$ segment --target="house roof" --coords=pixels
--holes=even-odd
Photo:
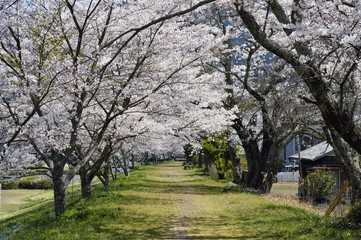
[[[331,145],[325,141],[318,144],[302,151],[300,153],[300,158],[303,160],[315,161],[323,157],[328,156],[334,156],[333,149]],[[299,160],[299,154],[297,153],[290,156],[289,157],[290,160]]]

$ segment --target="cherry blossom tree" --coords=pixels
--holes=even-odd
[[[228,85],[225,89],[228,95],[223,107],[235,112],[236,117],[232,125],[239,137],[246,154],[248,173],[247,179],[243,179],[247,186],[265,192],[269,192],[272,185],[274,175],[279,171],[283,164],[279,157],[288,142],[297,134],[300,129],[301,118],[305,118],[306,114],[301,114],[303,106],[297,97],[300,85],[293,71],[287,68],[285,62],[278,59],[254,41],[251,40],[249,35],[240,24],[240,19],[237,13],[231,8],[221,9],[215,5],[210,23],[217,26],[220,30],[218,34],[223,40],[223,45],[220,46],[219,51],[221,62],[210,65],[215,69],[223,73],[225,81]],[[233,171],[240,172],[237,166],[238,159],[234,156]],[[231,130],[228,137],[232,137]],[[234,145],[230,142],[230,148]]]
[[[360,16],[360,4],[354,1],[294,1],[290,2],[273,0],[261,2],[253,1],[222,1],[225,5],[232,6],[238,13],[244,24],[255,40],[265,48],[284,60],[294,69],[307,86],[311,94],[308,102],[317,105],[328,128],[334,132],[359,153],[361,153],[359,117],[359,86],[360,72],[359,68],[360,54],[360,26],[359,22]],[[358,159],[350,159],[345,162],[353,190],[354,197],[360,199],[361,171]],[[342,146],[334,145],[335,148],[347,149]]]
[[[181,75],[179,71],[184,70],[203,54],[199,47],[206,45],[206,40],[196,43],[188,40],[189,46],[188,51],[199,52],[190,57],[186,51],[172,52],[173,65],[166,64],[166,60],[159,37],[169,35],[169,31],[178,31],[176,25],[166,25],[166,20],[190,12],[211,1],[202,1],[191,6],[177,2],[160,2],[138,1],[134,3],[118,4],[113,1],[17,1],[15,18],[22,21],[14,31],[10,25],[2,36],[2,74],[12,74],[14,80],[7,78],[10,84],[16,85],[15,96],[22,90],[26,109],[34,109],[30,112],[18,110],[25,115],[24,121],[18,121],[12,112],[15,107],[11,105],[20,103],[14,98],[3,98],[3,106],[10,113],[3,118],[13,120],[17,141],[22,142],[24,152],[29,154],[46,163],[54,182],[55,211],[57,215],[65,213],[65,189],[71,179],[94,155],[114,129],[110,128],[112,122],[130,109],[147,104],[146,100],[171,83],[174,77],[182,78],[193,76],[198,70]],[[36,90],[32,95],[32,87]],[[30,147],[33,151],[25,151]],[[65,172],[66,165],[70,169]],[[168,50],[173,48],[170,44]]]

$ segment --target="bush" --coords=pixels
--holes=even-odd
[[[231,181],[233,176],[232,171],[232,163],[229,157],[229,152],[227,144],[227,138],[225,134],[219,134],[221,135],[216,135],[203,140],[202,143],[202,148],[204,156],[206,162],[210,162],[216,166],[216,172],[218,176],[218,179],[225,179]]]
[[[242,167],[242,169],[248,169],[248,166],[245,154],[240,154],[240,163]]]
[[[7,181],[5,182],[1,182],[2,189],[5,190],[14,189],[18,189],[19,185],[19,182],[17,181]]]
[[[19,188],[22,189],[34,189],[33,184],[32,182],[37,180],[37,177],[35,176],[30,176],[28,177],[24,177],[19,180]]]
[[[333,191],[336,184],[332,172],[324,171],[314,171],[316,172],[309,173],[305,179],[305,186],[308,194],[313,200],[318,199],[324,198],[330,195]]]
[[[26,177],[22,178],[19,182],[19,188],[24,189],[52,189],[53,187],[53,183],[51,179],[46,179],[35,176],[29,176],[31,177]]]
[[[36,182],[35,184],[37,189],[53,189],[53,181],[50,179],[43,179],[41,180]]]

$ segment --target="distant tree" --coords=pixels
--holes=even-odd
[[[228,146],[228,140],[227,136],[224,132],[223,134],[215,134],[202,141],[202,151],[204,154],[204,160],[207,166],[205,167],[209,170],[212,170],[212,165],[215,165],[217,173],[219,179],[232,179],[233,175],[232,172],[232,162],[230,158],[230,152]]]
[[[187,162],[191,162],[192,160],[193,155],[194,151],[194,148],[192,144],[191,143],[187,143],[187,144],[183,146],[184,152],[184,153],[186,156],[186,158]]]

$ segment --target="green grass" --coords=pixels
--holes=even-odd
[[[50,190],[31,190],[18,189],[14,190],[1,190],[0,209],[0,221],[20,214],[35,208],[40,204],[42,204],[52,199],[53,199],[53,192]]]
[[[74,198],[68,205],[68,210],[62,217],[55,217],[50,204],[37,211],[0,224],[0,238],[5,235],[11,239],[181,239],[329,239],[355,239],[361,235],[361,231],[344,228],[345,225],[332,223],[333,219],[323,218],[298,208],[278,204],[262,196],[240,191],[222,192],[225,182],[213,180],[204,176],[198,169],[184,170],[179,163],[168,163],[159,165],[142,167],[132,172],[129,178],[122,177],[112,184],[108,192],[101,192],[101,186],[96,186],[93,199],[87,200]]]
[[[297,191],[298,189],[298,183],[296,182],[277,182],[279,183],[274,183],[272,187],[272,190],[282,190]]]

